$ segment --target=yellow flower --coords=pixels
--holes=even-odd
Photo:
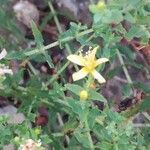
[[[89,74],[91,74],[94,78],[98,80],[99,83],[103,83],[107,81],[102,77],[100,73],[95,70],[95,68],[99,65],[108,61],[108,59],[107,58],[103,58],[97,59],[95,58],[96,52],[98,48],[99,47],[95,47],[93,50],[89,51],[87,55],[84,56],[80,54],[81,55],[69,55],[67,58],[67,59],[76,64],[83,67],[82,69],[72,75],[74,81],[80,80],[81,79],[85,77]]]
[[[87,100],[88,96],[88,92],[86,90],[82,90],[80,93],[80,100]]]

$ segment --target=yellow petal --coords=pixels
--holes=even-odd
[[[69,55],[67,58],[68,60],[78,65],[83,66],[84,66],[84,58],[80,56],[76,55]]]
[[[101,58],[97,60],[96,61],[96,65],[98,65],[106,62],[110,60],[106,58]]]
[[[93,75],[95,79],[97,79],[100,84],[103,83],[107,82],[106,81],[101,75],[102,74],[98,73],[95,69],[94,71],[93,69],[92,74]]]
[[[0,54],[0,60],[6,56],[7,54],[7,52],[4,48]]]
[[[98,46],[94,48],[89,55],[91,61],[93,61],[95,58],[96,53],[98,48],[100,47]]]
[[[83,68],[77,72],[73,73],[73,75],[72,76],[74,81],[80,80],[81,79],[87,76],[88,73],[85,68]]]

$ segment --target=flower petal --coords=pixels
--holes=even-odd
[[[9,74],[13,75],[13,71],[10,69],[4,69],[0,68],[0,75]]]
[[[85,68],[82,68],[82,69],[75,73],[74,72],[72,76],[74,81],[80,80],[81,79],[87,76],[88,73]]]
[[[100,73],[95,70],[92,71],[92,75],[93,75],[95,79],[97,79],[100,84],[103,83],[107,82],[106,81],[101,75]]]
[[[98,46],[94,48],[89,55],[89,60],[93,61],[95,58],[96,53],[98,48],[100,47]]]
[[[101,58],[96,60],[96,65],[98,65],[106,62],[110,60],[106,58]]]
[[[0,54],[0,60],[6,56],[7,54],[7,52],[4,48]]]
[[[78,65],[83,66],[84,66],[84,58],[80,56],[76,55],[69,55],[67,58],[68,60]]]

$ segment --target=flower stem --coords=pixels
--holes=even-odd
[[[123,67],[123,70],[129,84],[133,84],[132,80],[126,67],[123,59],[118,49],[117,50],[117,54],[120,62]]]
[[[89,74],[88,79],[86,83],[85,89],[86,88],[88,92],[89,90],[89,88],[94,79],[93,80],[93,76]]]

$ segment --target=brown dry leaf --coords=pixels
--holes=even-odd
[[[140,44],[141,43],[135,40],[131,40],[130,43],[133,48],[137,51],[142,53],[148,61],[149,64],[150,62],[150,45],[144,46]]]
[[[144,46],[146,45],[140,45],[142,44],[138,41],[134,39],[133,39],[130,41],[124,38],[119,42],[123,45],[130,46],[128,45],[132,46],[133,49],[138,52],[142,53],[150,65],[150,45]]]
[[[146,58],[147,56],[147,59],[150,65],[150,45],[149,45],[147,46],[146,46],[140,50],[144,55]]]

